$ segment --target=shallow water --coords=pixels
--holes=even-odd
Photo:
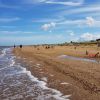
[[[22,66],[23,65],[15,60],[17,59],[12,53],[11,54],[12,50],[11,48],[5,48],[7,49],[3,49],[2,54],[0,56],[0,100],[69,100],[68,98],[70,95],[63,96],[63,94],[61,92],[54,89],[49,88],[47,87],[45,82],[43,81],[39,81],[37,77],[32,76],[31,72],[26,70],[26,68]]]
[[[63,59],[68,59],[77,60],[90,62],[96,63],[100,63],[99,61],[92,59],[83,58],[71,56],[65,55],[61,55],[57,57]]]

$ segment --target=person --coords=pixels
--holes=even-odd
[[[14,48],[16,48],[15,44],[14,43]]]
[[[86,49],[86,55],[88,55],[88,51]]]
[[[20,45],[20,49],[21,48],[24,46]]]
[[[74,48],[76,51],[76,46]]]

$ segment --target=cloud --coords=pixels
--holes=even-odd
[[[70,26],[75,25],[79,27],[100,27],[100,20],[97,20],[92,17],[87,17],[83,19],[67,20],[66,19],[56,22],[56,24],[61,25],[72,25]]]
[[[100,27],[100,20],[97,20],[92,17],[86,17],[86,24],[90,27]]]
[[[65,20],[66,19],[62,16],[56,16],[58,17],[48,18],[43,18],[37,19],[33,19],[32,22],[39,23],[52,23],[50,22],[57,23]]]
[[[94,25],[95,21],[92,17],[86,17],[86,21],[87,25],[92,26]]]
[[[42,25],[41,28],[45,31],[49,30],[50,29],[55,27],[56,25],[56,23],[52,22],[51,23]]]
[[[0,18],[0,22],[5,22],[3,23],[10,22],[21,20],[20,19],[19,17],[18,17],[15,17],[11,18]]]
[[[76,25],[83,24],[84,20],[83,19],[81,20],[65,20],[58,23],[59,24],[65,24],[72,25]]]
[[[50,19],[44,18],[42,19],[33,19],[32,22],[42,23],[43,22],[48,23],[52,22],[56,22],[60,20],[60,18],[50,18],[52,19],[48,18]]]
[[[33,4],[36,3],[40,3],[53,4],[63,5],[68,6],[78,6],[83,4],[84,0],[72,0],[64,2],[64,1],[50,0],[28,0],[27,2],[32,4],[33,2]]]
[[[83,2],[59,2],[51,1],[47,1],[44,3],[52,4],[56,4],[69,6],[78,6],[83,4]]]
[[[55,27],[56,25],[56,23],[52,22],[50,23],[51,27]]]
[[[23,34],[32,34],[34,32],[22,31],[0,31],[0,34],[6,35],[10,35]]]
[[[46,31],[52,26],[49,24],[44,24],[44,26],[43,24],[41,28]]]
[[[67,20],[65,18],[61,18],[58,20],[54,22],[51,22],[51,23],[45,24],[41,26],[42,29],[46,31],[51,29],[53,28],[57,25],[60,27],[60,26],[69,25],[69,26],[80,27],[81,28],[83,27],[84,28],[84,27],[100,27],[100,20],[97,20],[92,17],[87,17],[83,19]],[[71,35],[74,35],[72,32],[70,32],[71,33]],[[42,20],[38,22],[41,22]],[[50,20],[50,21],[52,21]],[[44,20],[43,20],[44,21]],[[47,20],[46,20],[47,21]]]
[[[74,9],[72,9],[66,10],[66,9],[62,11],[57,13],[57,15],[64,15],[68,16],[66,15],[70,16],[68,15],[78,14],[82,14],[83,13],[85,15],[90,14],[91,16],[91,13],[94,13],[94,16],[96,14],[97,16],[97,12],[99,15],[100,11],[100,5],[98,4],[96,5],[89,5],[78,7]]]
[[[67,31],[67,32],[70,36],[74,36],[75,35],[73,31]]]
[[[100,34],[96,33],[97,34],[87,33],[89,32],[82,34],[79,39],[79,40],[84,41],[95,40],[99,38],[100,38]]]
[[[38,3],[49,1],[47,0],[22,0],[26,3],[31,3],[29,4]]]

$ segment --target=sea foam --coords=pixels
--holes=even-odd
[[[39,86],[43,89],[47,89],[52,91],[53,93],[54,94],[50,95],[58,100],[70,100],[68,98],[72,95],[67,95],[63,96],[63,94],[59,91],[55,89],[49,88],[46,86],[48,84],[46,82],[38,80],[38,78],[34,77],[29,70],[28,72],[27,69],[22,67],[21,66],[22,70],[22,73],[26,73],[29,77],[31,81],[36,82],[37,82],[38,86]],[[42,99],[37,99],[40,100]]]

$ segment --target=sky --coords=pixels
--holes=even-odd
[[[0,45],[12,45],[16,44],[17,45],[21,44],[25,45],[40,44],[44,44],[51,43],[49,44],[56,43],[60,43],[73,41],[77,42],[78,41],[83,41],[94,40],[98,38],[100,38],[100,0],[0,0]]]

